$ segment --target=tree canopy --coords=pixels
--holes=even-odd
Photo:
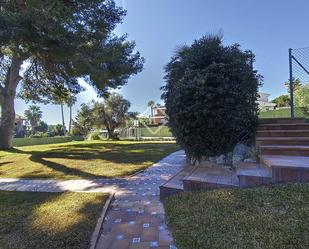
[[[141,71],[144,61],[139,52],[135,52],[135,43],[127,41],[127,36],[116,36],[113,32],[117,24],[121,22],[126,13],[122,8],[116,6],[114,0],[83,0],[79,1],[61,0],[37,1],[21,0],[7,1],[0,2],[0,102],[2,109],[2,117],[0,127],[0,132],[5,135],[0,138],[0,148],[10,148],[15,113],[14,108],[14,102],[17,86],[21,84],[22,97],[42,102],[48,102],[56,96],[62,98],[64,93],[71,93],[75,96],[81,89],[78,79],[82,79],[97,90],[98,95],[104,96],[109,89],[114,89],[125,84],[131,75]]]
[[[42,112],[39,106],[33,105],[31,105],[24,113],[24,115],[31,126],[31,130],[34,135],[35,131],[35,129],[38,125],[39,126],[42,116],[43,113]]]
[[[272,103],[274,103],[278,106],[276,107],[289,107],[290,105],[290,97],[287,95],[282,95],[272,100]]]
[[[178,142],[183,146],[187,154],[190,158],[199,159],[204,156],[207,157],[216,156],[230,152],[237,143],[242,142],[246,142],[253,138],[258,120],[258,107],[256,102],[258,95],[258,87],[260,83],[260,78],[256,71],[252,71],[251,64],[252,53],[248,51],[242,51],[238,45],[226,46],[222,45],[222,38],[218,36],[206,36],[197,40],[190,46],[185,46],[178,48],[171,60],[165,67],[165,76],[166,84],[163,88],[164,93],[162,97],[165,101],[171,129]]]

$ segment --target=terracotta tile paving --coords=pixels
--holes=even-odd
[[[116,192],[115,201],[113,202],[105,220],[99,241],[97,245],[96,249],[149,249],[153,248],[164,249],[176,249],[170,233],[165,223],[165,213],[163,205],[160,201],[159,192],[159,186],[183,168],[185,158],[183,152],[176,152],[145,171],[137,175],[120,187]]]

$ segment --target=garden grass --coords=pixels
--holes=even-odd
[[[290,118],[291,116],[291,112],[290,108],[285,108],[287,109],[282,109],[266,111],[262,112],[259,113],[259,118]],[[309,119],[309,115],[304,108],[302,108],[296,107],[294,111],[297,118],[298,117],[303,117],[307,119]]]
[[[164,201],[168,219],[168,223],[176,240],[176,245],[178,249],[221,249],[225,248],[234,249],[305,249],[309,249],[309,184],[289,184],[269,187],[263,187],[251,189],[235,190],[217,190],[206,192],[185,193],[165,199]]]
[[[124,141],[99,141],[90,141],[74,142],[58,144],[17,147],[8,151],[0,151],[0,178],[33,178],[76,179],[84,178],[87,179],[111,177],[127,176],[144,169],[180,148],[173,142],[146,142]]]
[[[66,248],[75,249],[82,249],[90,247],[90,240],[101,212],[104,204],[108,197],[108,194],[96,193],[48,193],[12,192],[0,191],[0,248],[11,249],[62,249]]]

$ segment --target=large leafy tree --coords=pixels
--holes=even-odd
[[[35,132],[36,127],[38,127],[40,123],[42,116],[42,112],[39,106],[33,105],[31,105],[26,111],[25,109],[24,115],[29,123],[30,124],[32,133],[34,134]]]
[[[282,95],[272,100],[272,103],[274,103],[278,106],[276,107],[289,107],[290,105],[290,97],[287,95]]]
[[[165,68],[166,74],[165,76],[166,84],[163,88],[164,92],[162,97],[165,101],[169,118],[169,125],[178,142],[183,146],[187,154],[190,158],[197,159],[204,157],[216,156],[227,153],[232,150],[235,145],[240,142],[246,142],[253,138],[258,120],[258,107],[256,103],[258,95],[259,77],[256,71],[253,71],[250,63],[252,56],[251,52],[242,51],[238,45],[226,46],[222,45],[222,38],[218,36],[207,36],[197,40],[190,46],[186,46],[180,47]]]
[[[107,129],[109,138],[112,139],[116,138],[115,129],[119,128],[125,125],[127,120],[136,114],[129,113],[129,109],[131,105],[129,101],[125,99],[119,94],[115,93],[111,93],[103,102],[94,102],[93,112],[96,119],[96,127],[103,127]]]
[[[135,43],[126,41],[126,36],[117,37],[113,33],[114,28],[122,21],[125,11],[115,5],[114,0],[82,0],[78,1],[68,0],[8,0],[0,2],[0,103],[2,116],[0,126],[0,149],[10,148],[15,116],[14,105],[14,100],[18,86],[27,91],[29,98],[39,100],[50,100],[52,96],[51,89],[67,89],[71,92],[76,93],[81,89],[77,78],[81,78],[96,89],[99,95],[104,95],[109,88],[116,88],[125,84],[130,76],[142,70],[143,60],[138,52],[134,53]]]

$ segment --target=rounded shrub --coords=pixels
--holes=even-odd
[[[98,131],[92,131],[94,132],[89,133],[87,139],[88,140],[101,140],[100,132]]]
[[[166,84],[163,88],[162,98],[165,100],[170,127],[179,144],[183,146],[189,158],[198,159],[225,154],[233,150],[235,144],[253,141],[258,121],[258,106],[256,102],[261,78],[251,67],[252,53],[248,51],[242,51],[239,45],[226,46],[222,45],[222,38],[217,36],[208,36],[196,41],[190,46],[180,47],[165,68],[165,76]]]

